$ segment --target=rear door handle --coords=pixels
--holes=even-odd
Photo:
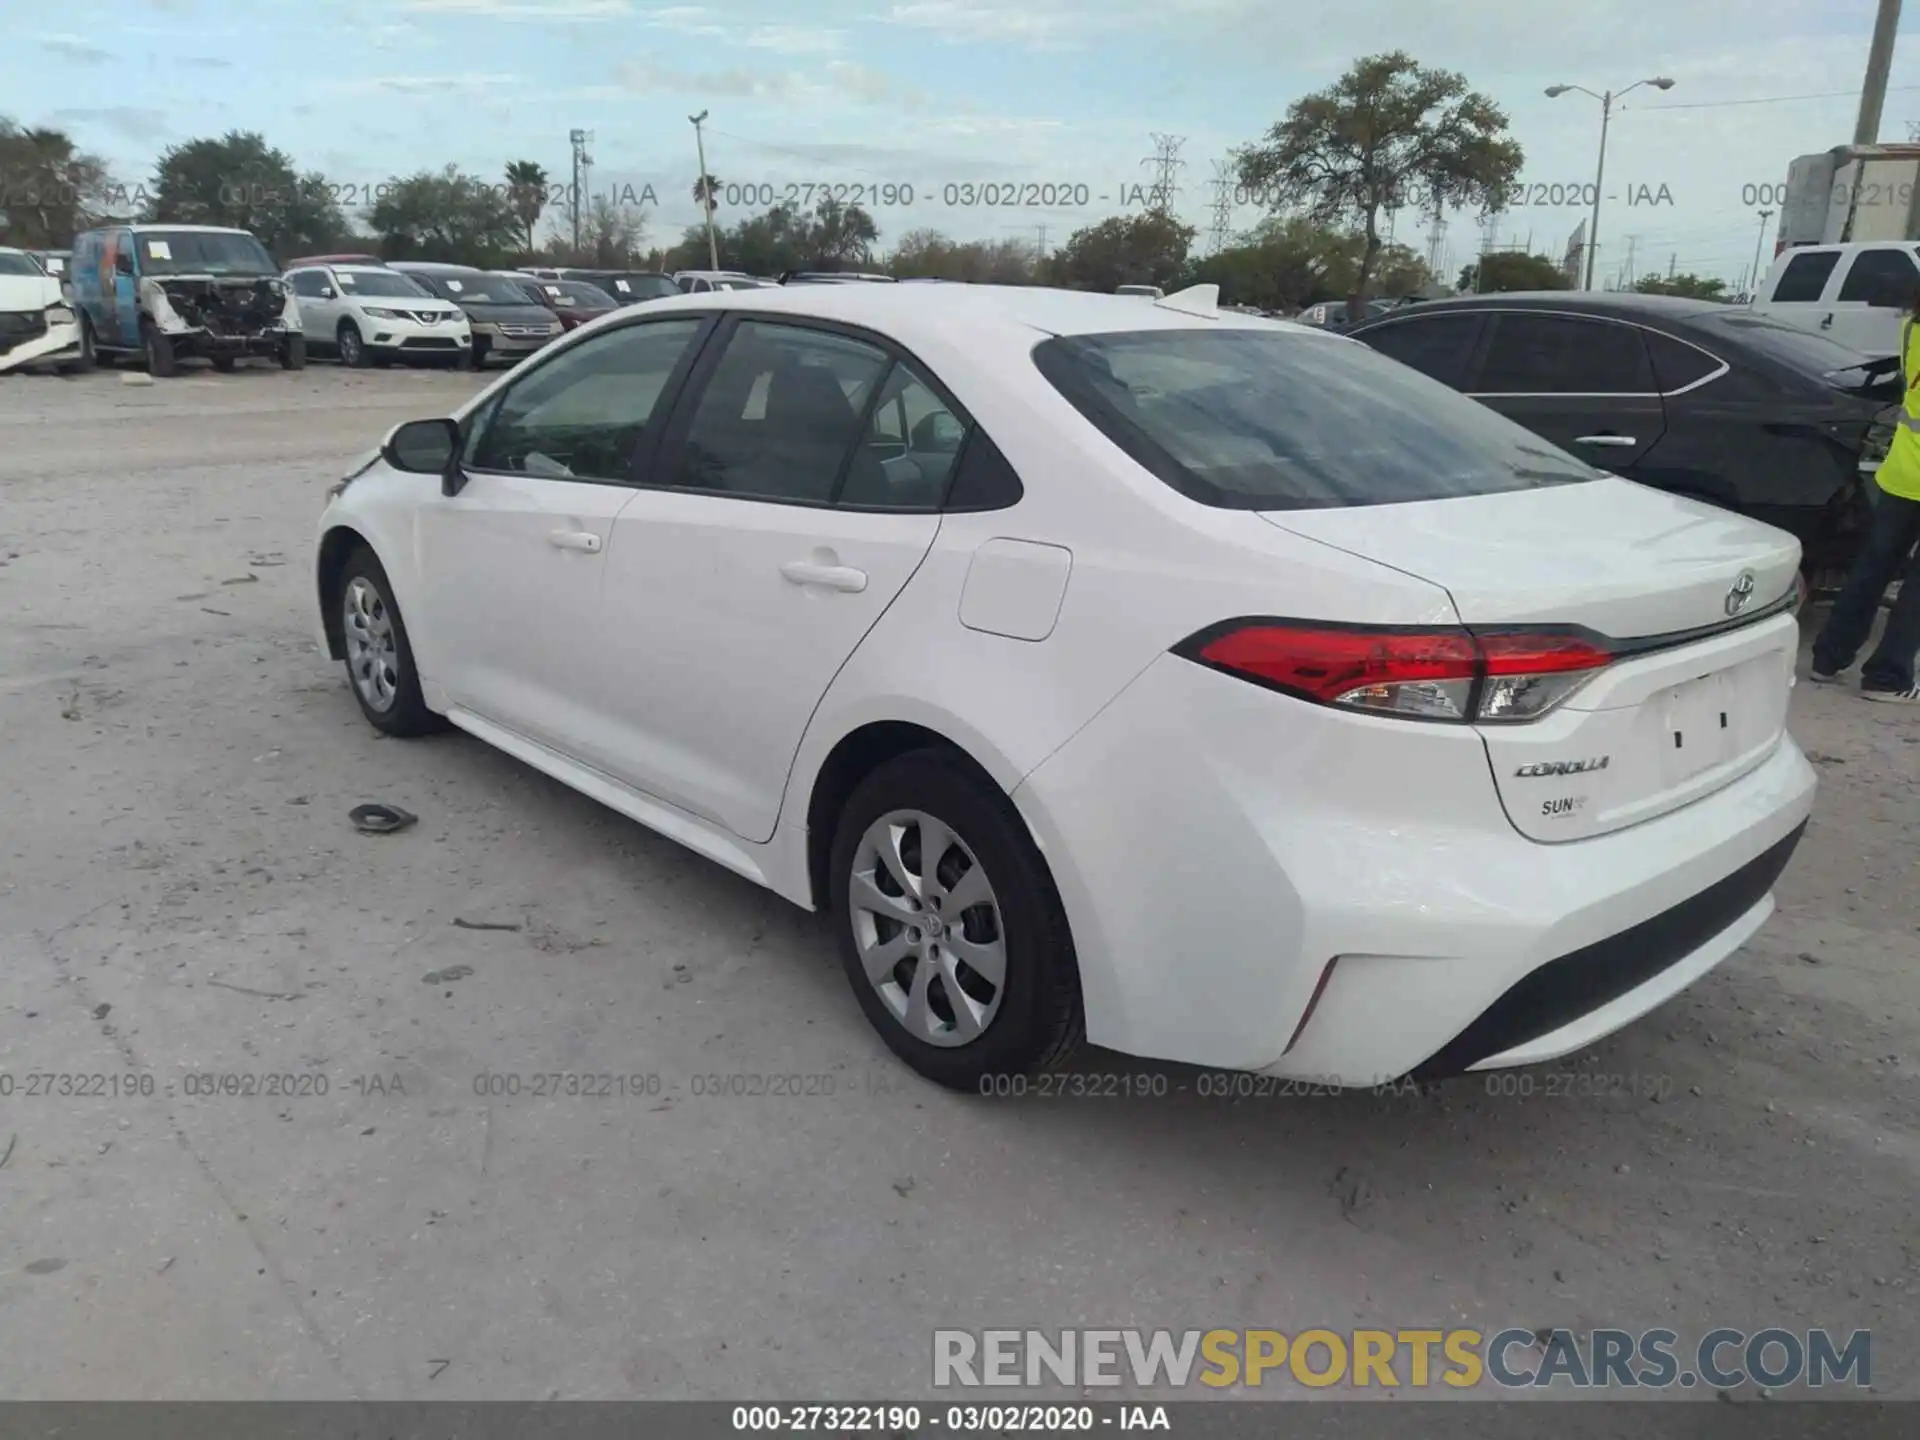
[[[1833,323],[1834,317],[1833,313],[1828,313],[1822,318],[1819,329],[1826,330],[1830,329]]]
[[[789,582],[800,585],[818,585],[846,593],[858,593],[864,591],[869,579],[865,572],[852,567],[794,561],[781,565],[781,573]]]
[[[1576,437],[1575,444],[1622,448],[1632,447],[1638,443],[1634,437],[1606,434]]]
[[[557,548],[588,553],[599,553],[603,547],[600,535],[590,532],[564,531],[554,531],[549,534],[549,542]]]

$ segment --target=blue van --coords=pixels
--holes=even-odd
[[[153,377],[174,375],[182,358],[204,357],[219,371],[230,371],[243,356],[273,357],[288,370],[305,366],[305,347],[296,300],[266,248],[247,231],[218,227],[166,224],[132,224],[91,229],[75,238],[67,279],[82,320],[83,358],[140,353]]]

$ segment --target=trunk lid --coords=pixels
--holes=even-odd
[[[1611,641],[1618,657],[1545,717],[1516,724],[1480,723],[1496,787],[1516,829],[1538,841],[1565,841],[1603,834],[1669,812],[1721,788],[1766,759],[1783,736],[1798,636],[1794,617],[1776,607],[1794,591],[1801,547],[1792,535],[1718,509],[1612,477],[1580,484],[1440,501],[1263,513],[1269,523],[1446,587],[1467,627],[1581,627]]]

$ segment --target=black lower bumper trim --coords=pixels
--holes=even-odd
[[[1669,969],[1725,931],[1769,892],[1789,862],[1806,829],[1805,820],[1793,832],[1747,864],[1705,890],[1638,925],[1543,964],[1516,983],[1455,1038],[1413,1072],[1414,1079],[1438,1079],[1459,1074],[1486,1059],[1535,1040],[1598,1009]]]

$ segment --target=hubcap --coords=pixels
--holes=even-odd
[[[361,342],[357,331],[349,327],[340,332],[339,343],[343,358],[347,363],[352,364],[358,361],[361,346]]]
[[[393,706],[397,693],[399,663],[391,613],[382,595],[368,579],[357,576],[348,584],[343,603],[343,629],[349,672],[358,694],[370,708],[383,713]]]
[[[1006,954],[1000,907],[989,877],[966,844],[936,817],[917,810],[898,810],[881,817],[866,830],[855,853],[849,893],[850,920],[863,971],[891,1013],[915,1038],[940,1046],[961,1046],[978,1038],[992,1022],[1005,992]]]

